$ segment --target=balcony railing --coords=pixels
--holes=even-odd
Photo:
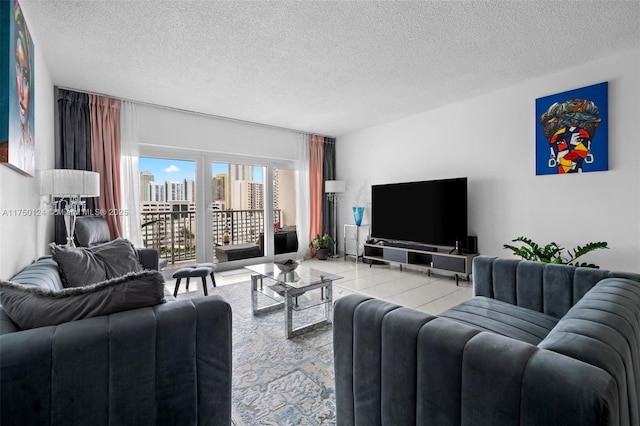
[[[143,245],[148,248],[155,248],[159,253],[161,258],[165,259],[172,264],[178,262],[196,259],[196,211],[182,211],[168,212],[152,211],[141,213]],[[258,244],[260,234],[264,232],[264,210],[213,210],[212,215],[212,246],[225,244],[225,239],[228,238],[228,244]],[[278,208],[274,213],[274,222],[280,222],[281,212]]]

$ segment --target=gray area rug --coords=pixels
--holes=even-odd
[[[219,294],[231,304],[233,315],[233,383],[232,391],[233,421],[235,426],[255,425],[335,425],[335,406],[332,337],[332,325],[326,325],[291,339],[285,339],[283,309],[254,316],[251,309],[250,282],[216,287],[209,290],[209,294]],[[301,312],[294,312],[294,327],[323,317],[322,307],[318,306]],[[334,300],[350,292],[334,285]],[[200,297],[201,293],[192,292],[178,297]],[[260,303],[269,304],[269,299],[261,295]]]

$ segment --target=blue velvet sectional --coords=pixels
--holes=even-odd
[[[334,344],[337,415],[338,425],[479,425],[560,425],[564,426],[615,425],[640,425],[640,275],[602,270],[480,256],[473,263],[474,297],[437,317],[360,295],[351,295],[337,300],[334,311]]]
[[[219,295],[178,301],[165,291],[166,303],[63,323],[59,325],[21,330],[0,307],[0,425],[25,425],[227,425],[231,424],[231,308]],[[54,290],[63,289],[56,262],[50,257],[44,257],[33,263],[10,280],[14,283]],[[139,253],[140,262],[149,269],[157,269],[158,259],[142,249]]]

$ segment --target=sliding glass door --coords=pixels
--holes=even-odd
[[[190,263],[214,262],[232,268],[285,256],[295,258],[297,249],[295,172],[292,162],[277,162],[270,160],[165,149],[150,148],[141,148],[139,167],[140,174],[141,214],[140,221],[144,246],[158,249],[162,258],[175,268]]]

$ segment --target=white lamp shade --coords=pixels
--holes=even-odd
[[[326,181],[325,182],[325,193],[344,193],[345,191],[345,181],[337,180],[328,180]]]
[[[52,195],[58,197],[76,196],[85,197],[95,197],[100,195],[100,177],[98,173],[89,171],[66,169],[54,169],[50,170],[42,170],[40,173],[40,195]]]

